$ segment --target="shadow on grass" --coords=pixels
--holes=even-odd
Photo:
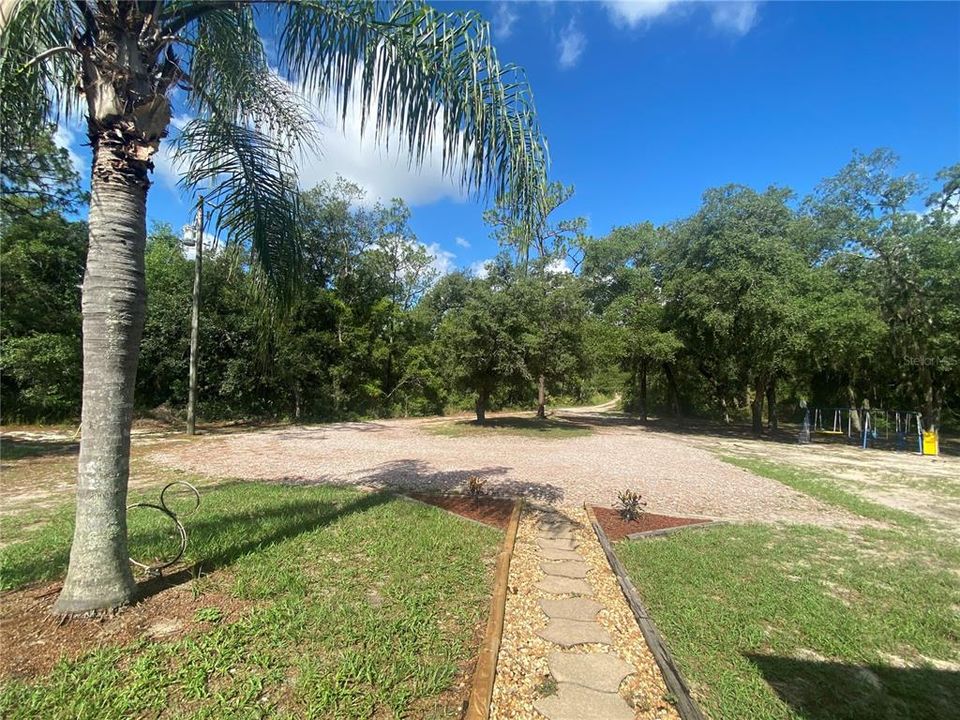
[[[203,521],[189,524],[187,533],[207,541],[194,554],[197,563],[205,570],[213,570],[230,565],[241,557],[327,526],[344,517],[369,510],[395,499],[387,491],[360,495],[351,501],[340,504],[322,500],[287,502],[253,513],[249,511],[212,517]],[[217,536],[231,538],[231,542],[216,548]],[[217,549],[203,549],[207,545]]]
[[[3,436],[0,440],[0,460],[7,461],[43,457],[55,457],[75,455],[79,452],[79,442],[71,440],[38,440],[7,436]]]
[[[513,416],[488,417],[482,425],[475,420],[453,420],[428,426],[429,431],[436,434],[454,437],[482,437],[485,432],[493,433],[498,432],[536,438],[541,437],[558,439],[592,434],[594,428],[589,424],[566,418],[555,418],[539,419],[535,417]]]
[[[589,424],[573,420],[552,418],[541,419],[534,417],[501,417],[488,419],[482,426],[473,421],[456,423],[477,428],[482,427],[496,429],[526,430],[540,432],[547,432],[557,430],[588,430],[592,429]]]
[[[885,665],[867,665],[863,666],[776,656],[745,654],[746,658],[758,668],[766,681],[783,701],[805,720],[919,720],[923,719],[960,720],[960,672],[924,667],[896,667]]]
[[[554,505],[564,498],[564,489],[548,483],[505,479],[511,468],[502,466],[492,466],[452,471],[436,471],[428,463],[414,459],[405,459],[382,463],[362,481],[369,486],[384,489],[447,492],[455,491],[460,492],[465,491],[468,480],[471,476],[478,476],[488,481],[485,487],[493,496],[508,497],[518,497]]]
[[[204,503],[219,509],[206,516],[199,514],[182,519],[188,534],[187,560],[193,567],[177,571],[165,577],[141,582],[137,593],[142,598],[191,579],[197,571],[210,572],[229,566],[245,556],[325,527],[346,516],[367,511],[394,499],[389,492],[364,493],[341,504],[324,499],[279,501],[273,498],[266,498],[266,507],[246,507],[235,512],[219,512],[224,503],[229,501],[229,492],[217,503],[216,495],[239,483],[224,483],[205,496]],[[54,536],[45,538],[42,545],[28,541],[24,547],[5,559],[3,570],[3,586],[8,589],[20,587],[34,581],[55,579],[66,571],[73,525]],[[164,548],[169,549],[169,520],[159,518],[137,535],[137,548],[130,547],[133,554],[145,557],[162,557]]]

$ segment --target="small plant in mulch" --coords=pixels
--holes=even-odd
[[[618,492],[618,499],[616,509],[624,521],[634,521],[639,519],[645,511],[647,503],[642,497],[640,493],[628,489]]]
[[[223,611],[217,607],[205,607],[197,610],[193,617],[196,622],[202,622],[217,623],[223,619]]]
[[[536,692],[539,697],[548,697],[556,694],[558,690],[557,682],[555,680],[552,676],[546,676],[541,681],[536,688]]]
[[[475,502],[479,502],[484,493],[484,487],[486,483],[486,480],[476,475],[468,477],[467,484],[468,495],[473,498]]]

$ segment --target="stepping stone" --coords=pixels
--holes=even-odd
[[[542,561],[539,566],[545,574],[563,577],[574,578],[584,578],[587,576],[588,566],[585,561],[579,560],[574,561],[566,561],[556,562]]]
[[[635,715],[633,710],[618,694],[600,692],[569,683],[559,683],[557,694],[538,700],[534,703],[534,708],[549,720],[583,720],[587,718],[591,720],[633,720]]]
[[[572,528],[563,529],[544,530],[540,530],[537,536],[541,539],[574,539],[575,535]]]
[[[565,647],[588,643],[612,644],[609,633],[596,622],[587,622],[565,619],[551,619],[550,623],[544,628],[537,631],[537,635],[549,642]]]
[[[593,600],[584,598],[566,598],[564,599],[540,599],[539,603],[544,613],[551,619],[558,618],[582,621],[594,621],[602,605]]]
[[[616,693],[623,680],[634,672],[634,668],[615,655],[607,653],[565,653],[557,651],[550,654],[548,661],[550,672],[558,683],[573,683],[601,692]]]
[[[575,561],[582,560],[582,558],[575,550],[569,549],[541,548],[541,555],[545,560],[554,561]]]
[[[542,530],[544,529],[548,530],[562,528],[572,528],[576,525],[570,520],[561,516],[557,516],[553,518],[544,518],[539,521],[537,527]]]
[[[536,539],[538,544],[542,550],[550,549],[563,550],[571,550],[578,546],[578,542],[572,538],[541,538]]]
[[[551,594],[569,594],[592,595],[592,588],[588,582],[584,580],[553,576],[548,575],[538,582],[536,587],[545,592]]]

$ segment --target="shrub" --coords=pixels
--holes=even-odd
[[[616,508],[623,519],[627,521],[637,520],[643,513],[647,504],[640,493],[627,489],[618,493],[618,502]]]
[[[468,477],[467,484],[468,494],[476,500],[478,500],[484,493],[484,487],[486,480],[476,475]]]

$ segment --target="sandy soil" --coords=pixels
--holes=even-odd
[[[845,488],[876,502],[913,513],[960,530],[960,456],[922,456],[912,452],[895,452],[884,449],[862,449],[849,445],[814,441],[811,445],[790,444],[740,438],[701,437],[690,437],[691,444],[721,453],[774,461],[812,470],[840,481]]]
[[[378,487],[397,487],[460,491],[470,474],[487,478],[486,489],[495,494],[522,495],[534,501],[564,507],[578,507],[585,503],[612,505],[619,490],[634,488],[648,499],[648,510],[660,513],[705,516],[737,521],[757,520],[814,523],[831,526],[852,527],[864,524],[859,518],[723,462],[684,436],[651,432],[618,415],[601,411],[607,408],[577,408],[562,415],[595,428],[593,435],[563,439],[546,439],[495,432],[483,436],[447,437],[430,432],[429,425],[450,419],[400,420],[280,428],[223,436],[209,436],[198,441],[156,448],[145,456],[156,463],[206,475],[305,482],[326,482]]]
[[[216,427],[212,433],[189,440],[179,433],[140,427],[134,434],[131,488],[152,487],[166,465],[215,478],[228,477],[462,491],[469,476],[479,474],[487,480],[486,489],[500,495],[523,495],[532,500],[563,507],[579,507],[584,503],[611,506],[620,490],[631,488],[643,493],[651,512],[712,517],[735,521],[806,522],[835,527],[857,527],[869,522],[721,461],[718,456],[734,455],[790,464],[813,470],[872,500],[915,513],[950,527],[960,528],[960,456],[930,457],[822,443],[802,447],[790,441],[756,440],[711,427],[682,432],[661,423],[643,425],[613,411],[611,405],[561,410],[555,416],[593,429],[592,435],[559,439],[517,435],[501,430],[450,438],[432,431],[456,418],[426,418],[310,426]],[[16,461],[17,473],[2,473],[2,515],[58,504],[73,491],[76,447],[71,432],[30,429],[26,432],[3,432],[5,440],[50,443],[54,452],[29,460]]]

